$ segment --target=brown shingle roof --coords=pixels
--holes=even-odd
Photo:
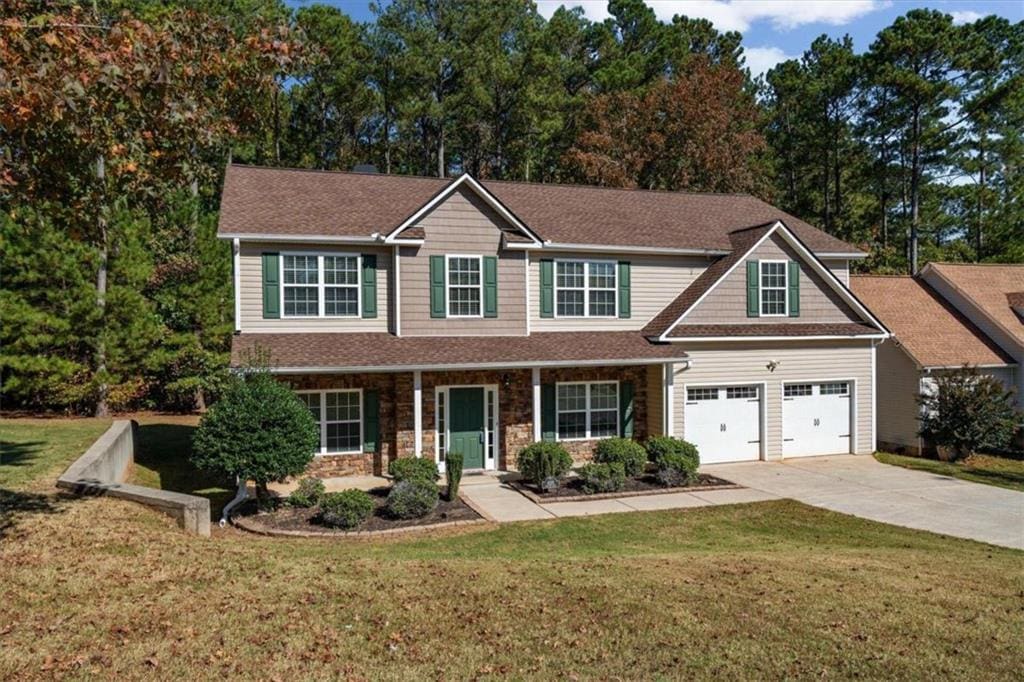
[[[879,330],[869,325],[856,323],[781,323],[772,325],[768,324],[749,324],[745,325],[715,324],[689,325],[677,327],[672,337],[684,338],[699,337],[775,337],[784,336],[788,337],[825,336],[858,336],[879,334]]]
[[[1000,365],[1014,362],[994,342],[923,281],[907,276],[878,276],[859,275],[851,277],[851,288],[861,301],[888,327],[905,350],[923,367],[951,367],[965,365]]]
[[[509,366],[536,363],[593,364],[612,361],[659,362],[685,358],[687,354],[678,346],[651,343],[637,331],[620,332],[544,332],[512,337],[461,336],[457,337],[398,337],[388,333],[284,333],[235,335],[232,341],[232,366],[244,366],[250,352],[256,349],[268,353],[271,366],[294,368],[427,368],[437,366]]]
[[[1008,294],[1024,291],[1024,264],[974,264],[932,263],[928,266],[975,304],[1019,343],[1024,347],[1024,323],[1014,312],[1008,299]]]
[[[730,251],[729,233],[751,225],[783,220],[809,247],[818,252],[859,253],[858,249],[750,195],[707,194],[600,188],[595,187],[487,181],[481,183],[528,227],[544,239],[559,243]],[[258,234],[362,236],[390,233],[452,180],[404,176],[283,169],[230,165],[226,171],[218,231],[222,234]]]

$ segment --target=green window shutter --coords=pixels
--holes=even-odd
[[[620,382],[619,387],[620,435],[624,438],[632,438],[634,434],[634,386],[632,382]]]
[[[631,317],[631,270],[629,262],[618,262],[618,318],[627,319]]]
[[[379,448],[379,395],[377,390],[363,390],[363,452],[376,452]]]
[[[362,318],[377,318],[377,259],[376,255],[362,255]]]
[[[800,270],[799,263],[791,260],[788,264],[788,305],[790,317],[800,317],[800,299],[799,286]]]
[[[760,313],[759,274],[759,265],[758,261],[748,261],[746,265],[747,281],[747,317],[759,317]]]
[[[446,318],[445,284],[446,272],[444,255],[432,255],[430,258],[430,318]]]
[[[543,441],[555,441],[557,432],[556,415],[556,389],[555,384],[542,384],[541,389],[541,432]]]
[[[485,256],[483,259],[483,274],[484,294],[483,309],[484,317],[491,318],[495,318],[498,316],[497,283],[497,258],[493,256]]]
[[[554,264],[552,260],[548,259],[544,259],[540,261],[540,318],[554,318]]]
[[[280,301],[280,259],[278,253],[262,253],[262,262],[263,319],[277,319],[281,318]]]

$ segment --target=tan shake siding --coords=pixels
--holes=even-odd
[[[712,385],[767,382],[766,411],[767,420],[766,451],[768,459],[782,458],[782,383],[787,382],[811,382],[835,380],[855,380],[856,423],[855,428],[857,454],[872,453],[871,432],[872,399],[871,392],[871,347],[869,342],[802,342],[796,345],[731,343],[727,346],[695,343],[685,345],[692,367],[675,373],[674,436],[685,438],[685,388],[689,385]],[[773,373],[766,366],[773,360],[779,363]]]
[[[530,259],[530,282],[529,286],[531,331],[629,330],[641,330],[648,321],[657,315],[704,271],[711,261],[703,257],[612,253],[555,253],[546,251],[542,253],[532,252]],[[611,318],[540,318],[540,267],[539,261],[543,259],[627,261],[631,263],[631,317],[627,319]]]
[[[916,400],[919,390],[921,373],[910,357],[890,339],[878,346],[877,353],[878,398],[877,435],[880,449],[906,448],[916,453],[920,444],[917,432],[920,425],[918,419],[919,410]]]
[[[663,424],[663,414],[664,396],[663,381],[664,365],[657,364],[647,366],[647,432],[649,437],[664,435]]]
[[[390,248],[374,246],[353,246],[325,245],[306,243],[263,243],[242,241],[240,245],[240,278],[241,313],[240,328],[242,332],[375,332],[388,331],[389,297],[390,275],[393,260]],[[356,317],[263,319],[262,302],[262,256],[264,252],[286,253],[293,252],[325,254],[374,254],[377,258],[377,317],[370,319]]]
[[[499,250],[504,220],[471,191],[460,188],[419,221],[425,232],[424,245],[419,247],[402,247],[400,267],[401,331],[402,336],[432,335],[526,335],[525,286],[526,253],[519,251]],[[458,318],[436,319],[430,317],[430,255],[463,255],[498,256],[498,318]]]
[[[860,319],[839,297],[817,273],[801,260],[795,251],[778,236],[772,235],[745,260],[790,260],[801,263],[800,291],[800,317],[760,317],[752,318],[746,316],[746,265],[743,261],[707,295],[684,319],[682,324],[757,324],[834,323],[856,322]]]

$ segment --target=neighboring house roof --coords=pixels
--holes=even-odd
[[[1024,348],[1024,322],[1013,309],[1012,297],[1021,295],[1024,290],[1024,264],[981,264],[931,263],[926,267],[938,275],[970,301],[1020,345]]]
[[[548,363],[563,365],[610,364],[646,364],[685,360],[686,354],[676,346],[652,343],[636,331],[588,331],[584,332],[536,332],[528,336],[435,336],[397,337],[388,333],[264,333],[235,335],[232,340],[232,366],[243,366],[251,352],[257,350],[268,355],[270,365],[276,372],[328,370],[384,370],[444,368],[504,368],[541,365]]]
[[[858,249],[754,197],[740,194],[710,194],[603,188],[573,185],[538,184],[487,180],[477,183],[540,239],[557,244],[704,250],[723,254],[733,249],[730,233],[752,225],[783,220],[814,252],[856,257],[864,255]],[[375,234],[388,236],[455,180],[394,175],[317,171],[229,165],[226,171],[220,213],[220,236],[275,236],[368,238]]]
[[[851,289],[884,323],[892,332],[899,343],[920,367],[955,367],[964,365],[985,366],[1013,364],[1013,360],[978,328],[924,281],[907,276],[856,275],[851,277]]]
[[[885,327],[820,261],[794,231],[781,221],[769,223],[734,231],[729,235],[732,246],[731,252],[713,263],[675,299],[641,330],[647,336],[662,341],[701,336],[722,336],[733,335],[769,337],[786,336],[831,335],[844,336],[886,333]],[[823,278],[866,324],[805,324],[788,322],[775,324],[739,325],[681,325],[682,320],[735,268],[763,242],[774,233],[795,249],[802,259]],[[693,331],[705,328],[719,332],[697,333]]]

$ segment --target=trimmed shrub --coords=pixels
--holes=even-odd
[[[614,437],[601,440],[596,444],[594,452],[594,461],[598,463],[622,463],[626,476],[637,476],[643,473],[647,458],[647,454],[643,446],[629,438]]]
[[[257,371],[233,380],[223,395],[203,417],[193,438],[191,462],[198,468],[224,473],[228,476],[255,481],[259,505],[265,508],[269,503],[268,483],[303,474],[320,444],[320,429],[310,412],[288,386],[269,375],[266,371]]]
[[[386,507],[389,514],[398,519],[409,519],[420,518],[427,515],[437,507],[439,499],[439,492],[435,482],[413,478],[400,481],[393,486],[387,498]]]
[[[396,482],[407,480],[423,480],[432,483],[436,482],[440,477],[437,465],[434,461],[425,458],[413,457],[403,457],[390,462],[388,472]]]
[[[449,501],[454,501],[457,497],[459,487],[462,475],[464,458],[461,452],[451,452],[446,454],[445,468],[445,472],[447,487],[446,496]]]
[[[919,396],[918,401],[922,408],[922,414],[920,435],[941,448],[947,448],[955,460],[983,448],[1004,448],[1010,443],[1020,416],[1012,406],[1012,393],[1006,390],[1000,381],[990,375],[981,375],[973,368],[965,367],[957,371],[936,376],[934,391]]]
[[[518,453],[517,464],[520,473],[528,480],[540,487],[547,478],[561,479],[572,467],[572,458],[559,442],[534,442]]]
[[[656,477],[660,484],[668,487],[685,485],[694,481],[697,476],[698,461],[695,455],[691,456],[678,452],[669,451],[660,455]]]
[[[592,494],[618,491],[624,488],[626,480],[626,476],[623,464],[619,462],[610,463],[588,463],[576,471],[582,482],[582,488],[585,493]]]
[[[668,436],[659,436],[650,438],[646,441],[645,446],[649,460],[657,465],[665,454],[679,454],[694,460],[694,469],[699,463],[698,451],[695,445],[687,441]]]
[[[363,490],[351,489],[339,492],[324,494],[319,502],[320,518],[323,523],[328,526],[346,529],[351,529],[361,524],[372,515],[374,508],[374,501],[371,495]]]
[[[297,488],[291,493],[287,499],[288,504],[293,507],[308,508],[316,506],[325,493],[325,486],[323,481],[317,478],[307,477],[300,480]]]

